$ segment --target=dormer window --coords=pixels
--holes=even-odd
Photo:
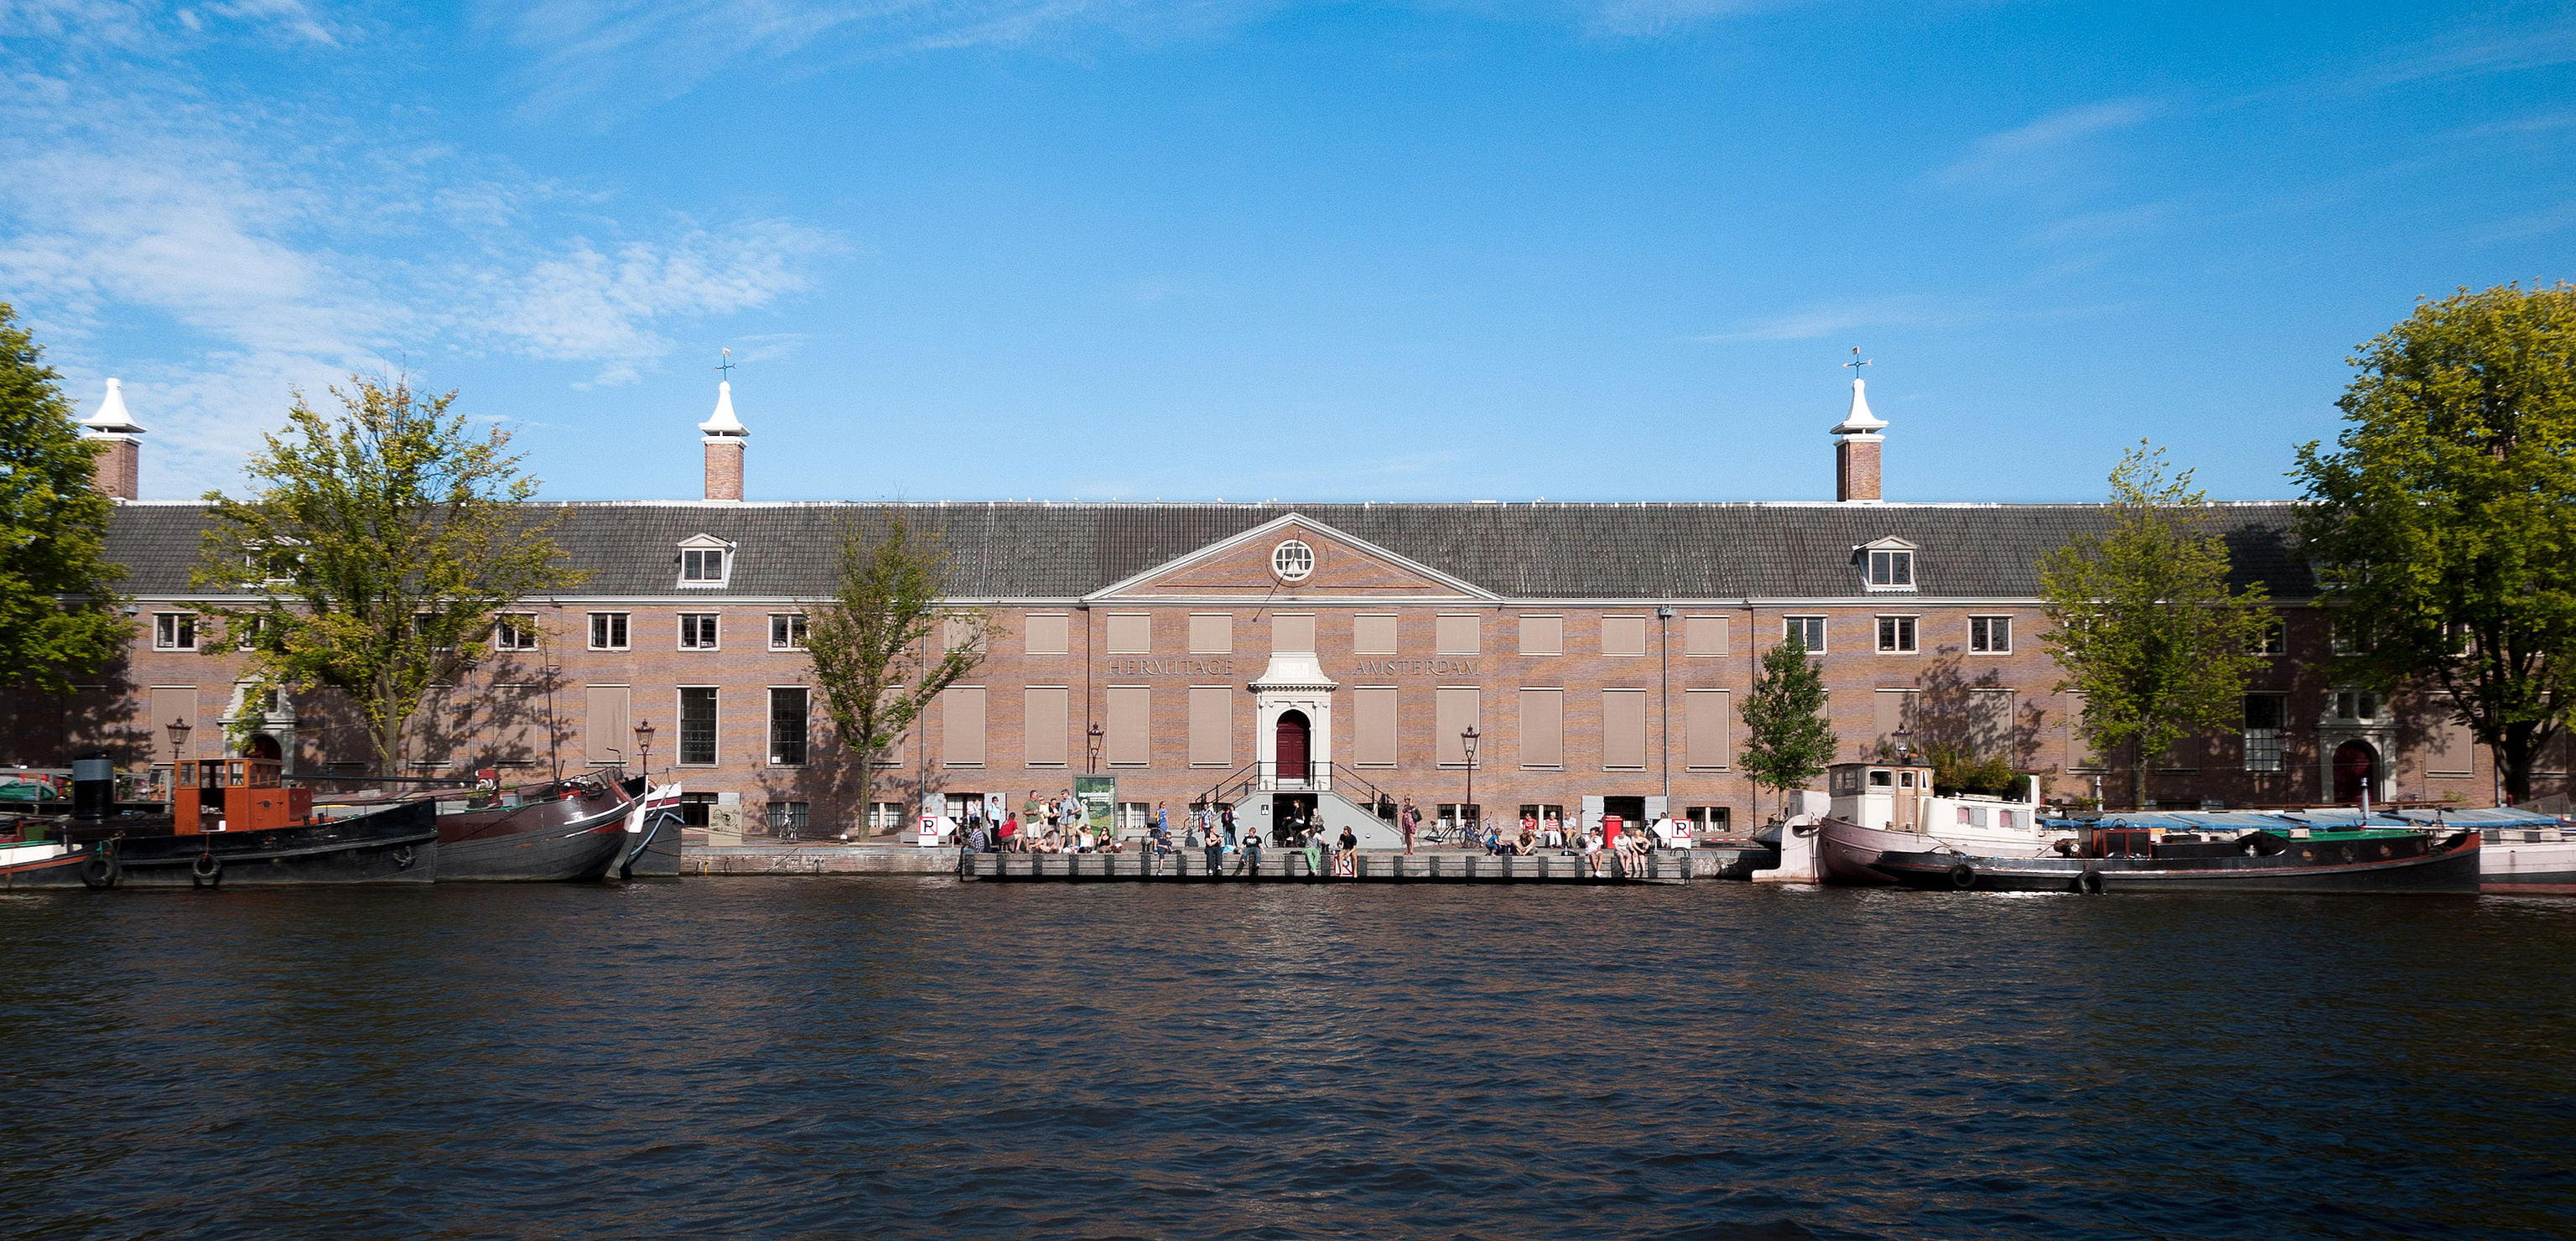
[[[721,588],[728,584],[735,544],[702,534],[680,542],[680,572],[678,585],[683,588]]]
[[[1854,549],[1856,561],[1862,569],[1864,590],[1869,592],[1912,591],[1916,590],[1915,545],[1900,539],[1886,538]]]

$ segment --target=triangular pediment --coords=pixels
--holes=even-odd
[[[1326,599],[1394,601],[1488,600],[1498,597],[1490,591],[1293,512],[1157,566],[1088,596],[1093,599]]]

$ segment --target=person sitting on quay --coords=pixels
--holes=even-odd
[[[1222,837],[1217,827],[1211,823],[1201,826],[1200,837],[1205,853],[1206,874],[1214,876],[1222,874],[1223,858],[1223,848]]]
[[[1020,852],[1019,819],[1015,814],[1006,814],[998,831],[1000,850],[1004,852]]]
[[[1602,863],[1603,838],[1587,824],[1583,827],[1579,839],[1579,845],[1589,873],[1594,879],[1603,875]]]
[[[1309,827],[1304,835],[1303,847],[1309,875],[1320,875],[1324,873],[1325,859],[1325,844],[1322,831],[1319,827]]]
[[[1356,853],[1359,842],[1354,829],[1347,824],[1342,830],[1339,837],[1339,847],[1342,853]]]
[[[1248,873],[1258,878],[1261,854],[1261,843],[1258,833],[1245,833],[1240,839],[1240,849],[1235,873],[1239,875]]]
[[[1499,856],[1503,854],[1504,849],[1497,822],[1489,821],[1483,827],[1482,846],[1488,855]]]
[[[1537,850],[1538,838],[1534,829],[1526,823],[1517,840],[1516,854],[1522,856],[1533,856]]]

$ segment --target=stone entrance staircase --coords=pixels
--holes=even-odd
[[[1402,848],[1403,840],[1393,817],[1398,801],[1366,780],[1338,764],[1314,764],[1304,778],[1280,778],[1269,763],[1255,763],[1240,769],[1196,800],[1200,803],[1233,804],[1239,828],[1258,832],[1266,845],[1279,818],[1283,799],[1313,799],[1313,820],[1324,828],[1327,838],[1337,840],[1346,826],[1354,832],[1362,849]]]

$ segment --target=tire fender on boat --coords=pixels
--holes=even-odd
[[[101,854],[91,856],[81,872],[84,885],[94,890],[104,890],[114,888],[121,878],[121,866],[113,857]]]
[[[1977,881],[1977,873],[1969,863],[1962,861],[1953,866],[1948,873],[1951,885],[1954,889],[1965,890],[1973,888]]]
[[[2101,894],[2104,889],[2104,882],[2100,870],[2088,867],[2080,875],[2077,882],[2078,890],[2084,894],[2095,895]]]
[[[416,853],[410,845],[398,845],[391,851],[389,856],[398,868],[407,870],[413,866],[416,860]]]
[[[209,852],[204,852],[191,862],[192,887],[220,887],[223,868],[223,860]]]

